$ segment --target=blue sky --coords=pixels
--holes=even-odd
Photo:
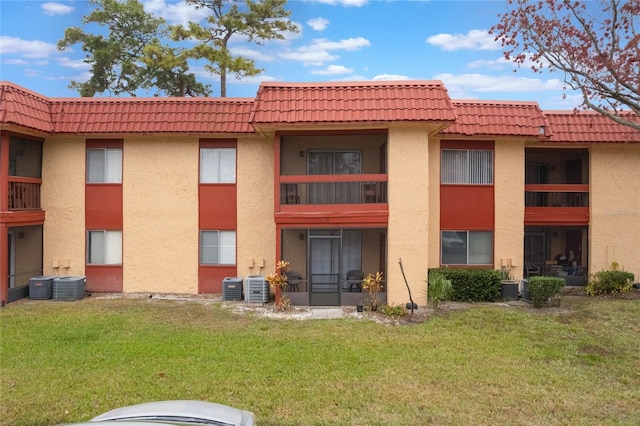
[[[571,109],[579,105],[580,101],[576,94],[568,92],[564,100],[560,73],[535,74],[524,67],[514,74],[514,65],[504,60],[501,47],[487,32],[507,6],[505,1],[313,0],[290,0],[286,8],[292,11],[291,19],[301,29],[299,34],[287,34],[286,40],[266,42],[262,47],[242,40],[232,40],[230,47],[233,51],[255,59],[264,72],[254,78],[238,81],[228,78],[227,97],[255,97],[260,81],[303,82],[397,80],[442,80],[453,99],[516,100],[537,101],[543,109]],[[0,0],[0,79],[10,81],[46,96],[57,97],[74,97],[78,94],[67,87],[71,80],[84,81],[88,79],[88,67],[83,61],[84,55],[79,45],[64,51],[58,51],[55,45],[68,26],[80,26],[82,16],[89,13],[92,6],[85,0],[63,1],[15,0]],[[162,0],[141,0],[146,9],[174,24],[202,20],[202,13],[180,1]],[[212,84],[213,96],[219,96],[219,80],[205,71],[201,64],[192,66],[203,82]]]

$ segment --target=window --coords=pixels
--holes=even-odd
[[[236,231],[201,231],[200,242],[200,263],[204,265],[236,265]]]
[[[493,184],[493,151],[487,150],[454,150],[442,149],[441,166],[441,184]]]
[[[308,155],[308,174],[313,175],[351,174],[361,174],[361,153],[358,151],[310,151]]]
[[[491,265],[493,262],[492,232],[488,231],[442,231],[441,236],[441,264],[464,265]]]
[[[308,175],[334,175],[361,174],[362,170],[362,157],[360,151],[309,151],[308,158]],[[358,203],[362,202],[362,188],[360,183],[356,182],[338,182],[334,183],[312,183],[308,185],[308,194],[307,199],[310,204],[332,204],[337,203],[341,204]]]
[[[200,183],[236,183],[236,148],[200,148]]]
[[[122,231],[118,230],[92,230],[88,232],[88,244],[87,263],[95,265],[118,265],[122,264]]]
[[[122,148],[89,148],[87,151],[87,183],[122,183]]]

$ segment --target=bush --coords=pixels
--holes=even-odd
[[[407,310],[404,306],[400,305],[383,305],[380,309],[381,313],[396,319],[407,315],[408,314]]]
[[[586,290],[587,294],[594,295],[621,293],[627,292],[631,290],[633,282],[635,278],[633,273],[617,270],[611,270],[607,271],[601,271],[592,275],[587,285]]]
[[[453,294],[450,300],[468,302],[494,302],[501,299],[501,283],[500,272],[492,269],[468,269],[446,268],[434,268],[429,270],[429,276],[432,273],[441,273],[446,279],[451,280],[453,288]]]
[[[565,282],[562,278],[541,276],[535,276],[528,279],[528,286],[532,301],[534,307],[538,308],[542,307],[544,303],[551,301],[557,300],[559,305],[559,299],[556,297],[564,286]]]

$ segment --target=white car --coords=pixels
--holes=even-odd
[[[220,404],[201,401],[179,400],[165,401],[151,402],[114,409],[98,416],[84,423],[73,424],[73,426],[157,426],[165,425],[184,426],[204,425],[227,426],[255,426],[255,415],[251,412]]]

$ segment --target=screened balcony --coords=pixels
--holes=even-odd
[[[278,156],[280,173],[276,178],[276,199],[278,203],[275,215],[314,215],[339,216],[355,212],[365,216],[369,213],[378,218],[374,219],[362,217],[363,222],[378,221],[381,213],[388,211],[387,202],[386,146],[387,136],[385,132],[366,132],[364,133],[305,135],[283,135],[280,139],[280,151]]]
[[[525,192],[525,222],[529,224],[549,224],[586,225],[589,221],[589,194],[588,151],[584,149],[531,149],[526,151]]]
[[[42,143],[16,137],[9,137],[8,192],[8,200],[7,209],[11,211],[30,210],[41,210],[41,201],[40,190],[42,181],[41,178],[42,156]]]

